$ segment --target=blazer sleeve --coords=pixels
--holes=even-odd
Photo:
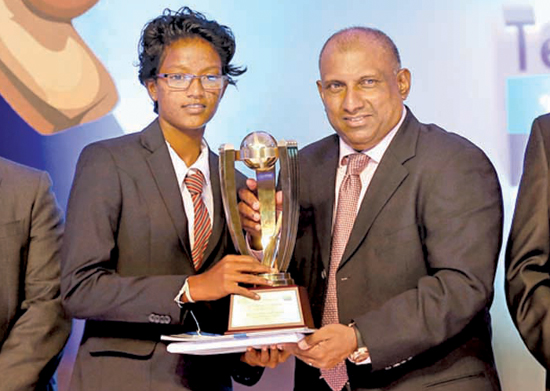
[[[62,351],[70,333],[71,321],[64,315],[59,294],[59,255],[62,233],[62,217],[51,189],[51,182],[47,173],[42,173],[38,181],[30,212],[30,227],[26,258],[21,261],[25,266],[24,281],[24,298],[19,309],[20,314],[1,348],[0,357],[1,391],[19,390],[32,391],[45,388],[56,370]],[[21,198],[29,195],[21,194]]]
[[[520,184],[513,221],[506,250],[506,279],[505,284],[507,303],[512,317],[527,347],[545,368],[550,368],[550,264],[549,260],[550,242],[549,215],[549,168],[548,153],[550,146],[550,127],[540,118],[534,122],[528,143],[524,163],[524,169]]]
[[[421,168],[423,179],[418,184],[415,203],[420,242],[395,243],[399,246],[410,246],[409,259],[403,259],[403,267],[425,268],[427,274],[419,276],[416,286],[400,293],[383,303],[380,307],[354,319],[362,337],[371,354],[373,369],[378,370],[398,365],[451,339],[461,332],[480,314],[488,309],[492,301],[494,277],[502,240],[502,197],[496,172],[484,153],[474,146],[465,146],[449,155],[441,165]]]
[[[117,244],[118,227],[121,223],[120,218],[123,203],[128,203],[127,208],[131,207],[132,200],[124,199],[120,176],[125,175],[117,166],[109,149],[99,144],[92,144],[84,149],[79,159],[68,205],[65,237],[62,249],[62,271],[61,290],[64,305],[70,315],[77,318],[111,321],[119,321],[141,323],[150,323],[153,315],[163,319],[163,323],[180,324],[181,310],[174,301],[187,276],[181,275],[160,275],[124,276],[117,273],[117,263],[133,264],[131,259],[120,259]],[[135,226],[136,233],[141,227]]]

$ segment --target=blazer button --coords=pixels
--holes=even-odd
[[[326,279],[327,277],[326,269],[325,271],[324,269],[321,273],[321,275],[322,279]]]

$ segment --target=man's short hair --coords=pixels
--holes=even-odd
[[[331,41],[336,40],[338,41],[338,46],[345,50],[347,47],[356,43],[358,37],[362,35],[370,37],[382,45],[393,56],[398,68],[401,68],[401,60],[399,52],[396,45],[390,37],[382,31],[375,28],[360,26],[353,26],[338,31],[329,37],[329,38],[322,47],[319,57],[319,67],[320,65],[322,56],[326,48]]]
[[[210,43],[219,55],[222,63],[222,74],[226,76],[229,84],[235,85],[236,83],[232,76],[238,76],[246,72],[246,67],[239,67],[231,64],[236,48],[235,38],[230,28],[208,19],[201,13],[194,11],[187,7],[183,7],[176,11],[165,9],[162,15],[148,22],[144,27],[141,34],[139,45],[139,80],[144,86],[147,80],[156,79],[159,71],[159,67],[164,56],[165,48],[180,39],[199,37]],[[155,112],[158,112],[157,104],[155,101]]]

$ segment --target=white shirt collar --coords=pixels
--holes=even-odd
[[[378,164],[381,160],[389,145],[395,136],[397,132],[402,124],[406,116],[407,110],[403,105],[402,115],[398,123],[380,142],[370,149],[361,151],[361,153],[365,154],[373,161]],[[342,163],[342,159],[346,156],[357,152],[340,137],[339,138],[339,149],[340,153],[339,160],[339,167]]]
[[[183,186],[183,182],[189,170],[200,170],[203,174],[205,178],[205,187],[210,186],[209,156],[209,149],[206,141],[202,138],[201,145],[201,151],[197,160],[193,163],[191,167],[187,167],[186,163],[182,160],[167,140],[166,142],[169,152],[176,174],[177,180],[181,190]]]

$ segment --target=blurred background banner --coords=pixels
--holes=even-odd
[[[401,52],[403,65],[412,71],[412,92],[407,102],[421,122],[434,123],[468,138],[484,150],[495,165],[502,185],[505,207],[505,238],[508,234],[527,140],[533,118],[550,110],[550,2],[543,0],[518,1],[488,0],[424,0],[420,1],[386,0],[345,0],[327,3],[312,0],[265,2],[250,0],[203,0],[199,1],[117,0],[0,0],[0,155],[48,171],[54,180],[54,188],[61,205],[65,208],[77,158],[83,147],[93,141],[138,131],[155,118],[152,104],[137,77],[137,45],[142,26],[166,8],[176,9],[186,5],[230,27],[236,36],[237,48],[235,63],[249,68],[234,87],[228,88],[216,116],[207,128],[206,137],[213,151],[226,142],[237,145],[249,131],[265,130],[277,138],[296,139],[301,147],[333,132],[327,120],[316,87],[318,54],[325,40],[338,29],[354,25],[364,25],[379,28],[392,37]],[[544,372],[524,347],[509,317],[503,294],[503,262],[501,258],[495,286],[495,301],[492,308],[495,353],[503,390],[512,391],[543,389]],[[292,390],[293,364],[293,360],[274,370],[268,370],[259,384],[251,389],[236,385],[236,390]],[[81,324],[77,323],[59,372],[60,390],[68,391],[68,380],[80,336]]]

